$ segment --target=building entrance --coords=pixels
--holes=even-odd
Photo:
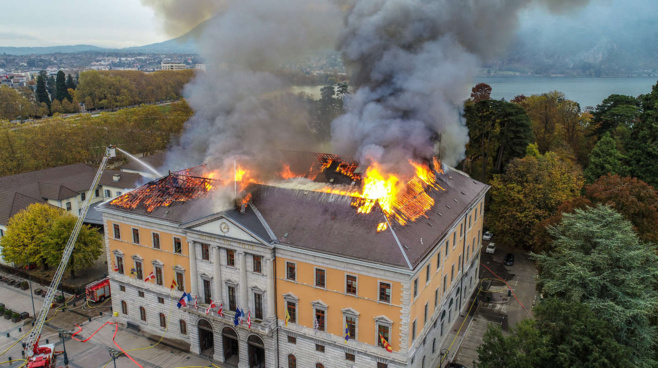
[[[207,320],[201,319],[198,323],[198,328],[199,340],[201,355],[208,355],[212,356],[214,351],[214,336],[212,326]]]
[[[249,366],[251,368],[265,368],[265,355],[264,344],[261,338],[255,335],[253,335],[248,338],[248,344]]]
[[[239,357],[238,338],[237,334],[234,330],[229,327],[225,327],[222,331],[223,344],[224,356],[224,361],[227,363],[237,365],[239,362]]]

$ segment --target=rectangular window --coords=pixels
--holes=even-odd
[[[477,222],[478,215],[478,211],[476,207],[476,210],[474,212],[474,223]]]
[[[166,318],[164,314],[165,313],[160,313],[159,316],[160,321],[160,325],[162,328],[166,328]]]
[[[185,287],[184,282],[184,273],[180,271],[176,271],[176,275],[177,287],[178,291],[184,291]]]
[[[451,267],[451,284],[454,280],[454,263]]]
[[[174,253],[178,254],[182,254],[182,243],[180,238],[176,237],[173,238],[174,246]]]
[[[431,264],[428,264],[426,267],[426,284],[429,283],[430,279]]]
[[[463,235],[463,227],[464,223],[460,223],[459,228],[459,233],[460,239]],[[454,247],[454,244],[453,245]]]
[[[121,301],[121,304],[122,312],[125,316],[126,315],[128,314],[127,303],[125,301]]]
[[[209,261],[209,245],[207,244],[201,244],[202,261],[203,260]]]
[[[437,289],[435,291],[435,298],[434,296],[435,302],[435,309],[438,308],[439,302],[439,289],[437,286]]]
[[[288,343],[295,344],[296,344],[296,337],[290,336],[287,337]]]
[[[113,228],[114,236],[115,239],[120,239],[120,226],[117,224],[113,224]]]
[[[440,268],[441,264],[441,251],[439,250],[437,255],[436,270],[438,272]]]
[[[263,306],[262,299],[263,295],[259,293],[254,293],[254,301],[255,319],[259,319],[262,320],[263,318]]]
[[[100,195],[100,189],[96,189],[95,192],[95,197],[99,197]]]
[[[348,361],[355,362],[355,355],[351,353],[347,353],[346,351],[345,355],[345,359]]]
[[[316,351],[319,352],[324,353],[325,351],[325,346],[323,345],[318,344],[314,345],[316,346]]]
[[[145,308],[141,307],[140,308],[140,317],[142,321],[146,321],[146,313]]]
[[[443,284],[443,293],[447,292],[446,291],[447,283],[447,275],[444,275]]]
[[[143,291],[138,291],[138,296],[144,298],[145,295]]]
[[[152,242],[153,248],[158,249],[160,249],[160,238],[159,233],[152,233]]]
[[[212,297],[211,292],[211,287],[210,280],[205,280],[204,278],[203,282],[204,302],[206,304],[210,304],[211,302]]]
[[[356,317],[352,316],[345,316],[346,325],[349,333],[350,340],[357,340],[356,331]]]
[[[256,273],[262,273],[262,256],[253,255],[253,272]]]
[[[66,209],[67,211],[71,211],[72,209],[72,207],[71,202],[66,202]]]
[[[357,295],[357,277],[353,275],[346,275],[346,293],[349,294],[353,295]]]
[[[120,274],[124,274],[124,269],[123,258],[122,256],[118,256],[116,257],[117,261],[117,267],[118,271]]]
[[[483,202],[481,202],[480,205],[480,214],[482,217],[483,213]]]
[[[412,324],[412,342],[415,339],[416,335],[416,326],[417,328],[416,320],[414,320]]]
[[[143,275],[142,262],[140,261],[135,261],[135,265],[136,277],[138,280],[143,280]]]
[[[105,191],[104,189],[105,197],[110,198],[111,198],[111,191],[107,189]]]
[[[226,263],[229,266],[235,267],[235,250],[230,249],[226,249],[227,260]]]
[[[389,303],[391,302],[391,285],[390,283],[380,282],[379,285],[379,300],[380,302]]]
[[[126,290],[124,285],[120,285],[120,291],[125,292],[125,290]]]
[[[428,316],[429,308],[429,303],[427,303],[425,304],[424,313],[424,324],[426,324]]]
[[[458,260],[458,272],[461,271],[462,255],[459,255]]]
[[[133,243],[138,244],[140,243],[139,234],[139,229],[134,228],[132,229]]]
[[[318,330],[321,331],[325,331],[325,311],[320,309],[316,309],[315,312],[315,317],[318,323]]]
[[[413,284],[414,286],[414,298],[417,297],[418,293],[418,279],[415,279]]]
[[[286,279],[288,280],[295,281],[296,279],[296,264],[291,262],[286,262]]]
[[[0,237],[3,237],[4,236],[4,232],[3,229],[0,229]]]
[[[235,287],[231,286],[228,286],[229,311],[236,311],[237,309],[236,298]]]
[[[456,234],[457,236],[456,232],[454,233],[453,234],[453,250],[456,246]]]
[[[161,297],[156,298],[158,299],[158,303],[160,304],[164,304],[164,299],[165,298]]]
[[[385,363],[378,362],[377,364],[377,368],[388,368],[387,364]]]
[[[469,215],[468,222],[468,229],[470,230],[472,226],[472,215]]]
[[[326,286],[326,272],[324,269],[320,269],[316,268],[315,273],[315,285],[316,287],[325,288]]]
[[[86,197],[86,193],[84,192],[82,192],[81,195],[81,200],[84,201],[85,201]]]
[[[296,323],[296,303],[288,301],[287,304],[287,310],[290,317],[289,322]]]
[[[378,333],[377,338],[379,347],[385,347],[380,338],[380,336],[382,337],[390,344],[391,342],[389,338],[389,327],[387,326],[378,324],[377,329],[378,329]]]
[[[185,323],[185,321],[181,319],[179,322],[180,326],[180,331],[182,335],[187,335],[186,321]]]
[[[446,241],[445,256],[445,258],[447,258],[449,253],[450,244],[450,240],[449,237]]]

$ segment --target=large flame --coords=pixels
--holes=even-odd
[[[432,191],[445,191],[437,182],[436,173],[442,173],[441,164],[436,158],[429,164],[408,160],[414,173],[406,177],[386,170],[377,162],[372,163],[363,174],[355,173],[357,163],[343,161],[337,155],[318,155],[318,159],[305,174],[294,173],[289,165],[282,163],[282,170],[277,173],[284,180],[300,177],[315,179],[318,174],[326,170],[333,170],[353,180],[353,184],[360,183],[360,185],[338,185],[326,186],[318,191],[332,194],[351,197],[351,204],[358,213],[365,214],[371,213],[377,204],[390,223],[395,222],[403,226],[425,216],[434,204],[434,200],[428,193]],[[237,194],[242,193],[251,183],[264,183],[258,178],[257,172],[236,163],[224,169],[208,170],[204,167],[197,167],[174,173],[164,180],[159,180],[113,200],[110,204],[134,210],[141,202],[149,213],[159,206],[168,206],[177,201],[185,201],[197,198],[221,187],[234,187]],[[385,220],[377,226],[377,232],[385,231],[388,227]],[[242,198],[242,205],[249,202],[251,193]]]

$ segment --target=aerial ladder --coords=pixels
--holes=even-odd
[[[42,347],[38,346],[38,342],[49,311],[66,268],[73,250],[79,234],[82,228],[84,219],[88,211],[90,202],[97,187],[109,159],[116,157],[116,146],[107,146],[102,160],[91,186],[87,193],[80,213],[76,223],[63,252],[62,258],[47,291],[41,310],[36,318],[34,327],[30,332],[27,338],[25,346],[26,355],[28,356],[28,367],[49,367],[54,363],[52,360],[53,352],[51,347],[46,346]]]

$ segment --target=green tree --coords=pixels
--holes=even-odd
[[[75,90],[76,88],[76,84],[71,74],[68,74],[66,80],[66,88]]]
[[[534,240],[537,224],[554,214],[560,204],[569,199],[577,197],[580,193],[584,181],[579,168],[573,161],[563,158],[552,152],[542,155],[528,156],[522,159],[514,159],[508,164],[504,174],[494,175],[491,192],[491,226],[497,233],[497,242],[504,246],[515,247],[527,249],[534,249],[535,245]]]
[[[565,302],[554,298],[549,298],[537,306],[535,313],[537,320],[524,320],[507,337],[502,335],[500,327],[489,325],[483,340],[483,344],[478,347],[479,368],[518,367],[548,368],[557,367],[567,367],[618,368],[634,366],[629,358],[632,352],[631,348],[617,342],[610,324],[596,316],[585,304]]]
[[[44,103],[50,108],[51,101],[46,87],[46,80],[45,71],[42,71],[37,78],[36,87],[36,99],[38,103]]]
[[[6,233],[0,240],[2,247],[2,253],[3,257],[6,261],[24,265],[29,264],[35,264],[39,266],[48,266],[47,259],[45,253],[50,241],[50,232],[56,219],[61,215],[61,209],[49,205],[41,204],[32,204],[12,217],[8,221]]]
[[[22,264],[36,264],[40,266],[57,266],[61,260],[64,248],[74,227],[77,218],[61,209],[46,204],[36,203],[30,205],[24,210],[15,215],[10,219],[7,227],[6,236],[0,238],[0,243],[2,247],[2,255],[7,261]],[[98,231],[84,224],[78,237],[67,269],[71,271],[71,276],[75,277],[74,271],[90,267],[102,253],[102,238]]]
[[[597,137],[601,137],[607,132],[614,134],[618,127],[623,127],[630,129],[640,116],[640,102],[636,97],[614,94],[612,94],[600,103],[593,112],[593,122],[596,127],[594,131]]]
[[[70,272],[72,278],[75,278],[75,271],[86,269],[93,265],[103,252],[102,242],[102,238],[99,232],[93,228],[87,225],[83,225],[77,239],[67,267]],[[75,225],[77,218],[71,214],[60,212],[61,216],[54,222],[49,235],[47,245],[45,249],[44,255],[50,265],[54,267],[61,261],[63,252]]]
[[[465,105],[464,115],[466,119],[466,124],[469,129],[469,142],[467,146],[466,157],[469,166],[467,170],[471,175],[478,177],[484,182],[488,182],[491,174],[500,173],[511,159],[523,157],[527,146],[533,139],[530,120],[522,107],[516,104],[498,100],[483,99],[476,103],[468,102]]]
[[[625,143],[627,161],[629,169],[631,175],[640,179],[658,188],[658,84],[653,86],[651,93],[640,96],[642,112],[639,119],[632,127],[629,135]]]
[[[585,178],[587,183],[592,183],[602,176],[608,174],[624,174],[625,168],[622,163],[623,157],[617,150],[615,141],[611,136],[609,132],[606,132],[593,149],[590,155],[589,165],[587,167],[584,172]]]
[[[51,99],[51,101],[55,99],[56,95],[56,81],[54,76],[50,75],[45,78],[46,82],[46,88],[48,92]]]
[[[631,223],[610,207],[599,205],[585,210],[576,209],[574,214],[564,214],[561,223],[548,231],[554,239],[554,251],[540,255],[533,255],[540,270],[537,286],[549,297],[556,297],[568,302],[581,302],[589,306],[595,314],[610,324],[618,342],[632,348],[631,358],[635,367],[653,367],[656,363],[653,358],[653,349],[657,331],[649,325],[649,318],[658,306],[658,294],[654,289],[658,280],[658,257],[654,246],[642,243],[634,232]]]
[[[55,99],[61,102],[65,99],[66,99],[70,100],[71,98],[68,93],[66,85],[66,79],[65,74],[64,72],[60,70],[57,74],[56,81],[56,86]]]

